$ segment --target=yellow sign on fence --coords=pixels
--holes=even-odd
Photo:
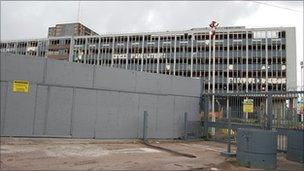
[[[244,99],[243,104],[243,112],[246,113],[253,113],[253,107],[254,109],[253,104],[253,99]]]
[[[29,91],[29,82],[25,80],[14,80],[13,83],[12,87],[13,91],[13,92],[24,93],[28,93]]]

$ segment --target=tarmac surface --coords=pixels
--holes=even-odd
[[[1,170],[258,170],[245,167],[239,165],[235,158],[228,158],[221,156],[220,152],[226,151],[226,144],[212,141],[177,141],[151,140],[150,143],[156,146],[164,147],[173,150],[183,153],[191,154],[196,156],[196,158],[191,158],[182,156],[158,149],[149,147],[145,145],[139,140],[99,140],[77,139],[47,138],[19,138],[1,137]],[[278,170],[304,170],[303,164],[286,160],[284,154],[278,154]],[[237,150],[234,145],[231,150]]]

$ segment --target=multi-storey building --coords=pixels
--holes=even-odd
[[[73,36],[81,36],[94,35],[98,35],[97,33],[80,23],[66,23],[64,24],[57,24],[53,27],[49,27],[48,32],[48,37],[56,37]]]
[[[98,34],[92,30],[80,23],[66,23],[64,24],[56,24],[55,27],[49,27],[48,34],[49,41],[48,42],[48,55],[47,53],[48,58],[51,58],[61,60],[68,60],[68,58],[70,51],[71,42],[70,38],[66,39],[56,39],[56,37],[74,36],[90,36],[92,35],[97,36]]]
[[[212,88],[213,71],[212,66],[215,61],[215,87],[216,91],[284,91],[296,88],[296,52],[295,27],[249,28],[241,27],[219,27],[215,39],[215,49],[213,49],[211,38],[209,36],[209,28],[198,28],[180,31],[153,32],[82,36],[51,37],[46,39],[19,41],[9,41],[1,43],[1,51],[14,53],[48,57],[49,58],[62,59],[75,62],[121,68],[140,71],[190,77],[203,77],[204,89],[209,90]],[[215,60],[211,57],[215,50]]]

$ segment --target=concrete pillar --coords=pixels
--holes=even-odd
[[[68,58],[69,62],[71,62],[73,61],[73,56],[74,52],[73,54],[74,44],[74,37],[71,37],[70,40],[70,45],[69,56],[69,60]]]
[[[159,66],[160,60],[159,62],[160,54],[160,36],[158,36],[158,48],[157,55],[158,53],[157,58],[157,73],[159,73]]]
[[[246,92],[248,92],[248,57],[249,59],[248,52],[248,31],[246,31]]]
[[[115,38],[113,35],[112,40],[112,48],[111,61],[111,65],[109,66],[113,67],[114,61],[113,56],[114,58],[114,48],[115,42]]]
[[[143,71],[143,67],[144,53],[144,42],[145,42],[144,38],[145,38],[143,34],[142,36],[142,47],[141,60],[141,71]]]
[[[129,36],[127,36],[127,40],[126,51],[126,69],[128,69],[128,65],[129,55]]]
[[[98,37],[98,53],[97,58],[98,62],[97,60],[97,65],[101,65],[100,54],[100,50],[101,46],[100,48],[101,42],[101,37]]]
[[[191,60],[190,73],[190,77],[193,77],[193,47],[194,39],[194,35],[192,35],[191,40]]]
[[[173,75],[175,75],[176,69],[176,47],[177,41],[177,37],[175,34],[174,43],[174,57],[173,70]]]
[[[267,33],[269,32],[265,31],[266,42],[265,45],[265,51],[266,65],[265,64],[266,71],[266,80],[265,78],[266,82],[266,88],[265,88],[268,93],[268,38]]]
[[[84,58],[84,62],[86,65],[87,61],[87,54],[88,56],[87,51],[87,38],[85,38],[85,47]]]

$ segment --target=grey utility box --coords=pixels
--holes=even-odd
[[[302,130],[298,130],[300,131],[288,131],[287,139],[287,155],[286,155],[288,160],[299,162],[303,163],[304,161],[304,131]]]
[[[237,153],[236,155],[237,159],[241,164],[246,165],[250,167],[268,169],[275,169],[276,167],[276,162],[277,158],[276,154],[277,150],[277,133],[276,131],[257,129],[239,128],[237,132]]]

